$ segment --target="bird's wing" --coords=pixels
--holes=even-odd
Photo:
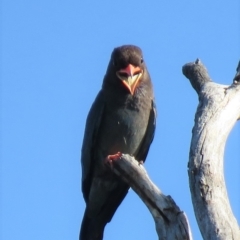
[[[146,158],[151,144],[153,140],[156,126],[156,106],[154,100],[152,100],[152,106],[150,112],[148,124],[145,135],[142,141],[138,152],[136,156],[136,159],[140,161],[145,161]]]
[[[92,174],[92,167],[91,167],[93,163],[94,146],[96,141],[96,138],[101,121],[103,113],[104,107],[104,99],[102,91],[100,91],[97,96],[89,112],[86,123],[84,136],[82,148],[81,153],[82,175],[82,190],[85,201],[87,201],[88,196],[90,189]]]

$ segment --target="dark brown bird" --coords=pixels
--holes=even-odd
[[[156,115],[152,85],[150,77],[143,59],[141,48],[131,45],[124,45],[113,50],[106,74],[104,78],[102,88],[98,94],[91,108],[87,118],[82,150],[81,160],[82,166],[82,191],[86,203],[86,207],[80,231],[80,240],[102,240],[105,226],[112,218],[116,210],[128,192],[129,186],[106,168],[105,161],[108,156],[116,154],[119,152],[134,156],[137,161],[145,161],[149,148],[154,136]]]

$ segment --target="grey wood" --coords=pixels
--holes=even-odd
[[[152,182],[142,164],[141,164],[132,157],[125,154],[120,158],[111,162],[110,167],[111,170],[129,184],[131,188],[135,191],[145,204],[148,208],[152,215],[154,219],[157,233],[160,240],[192,240],[192,237],[189,223],[187,218],[184,212],[182,212],[171,197],[172,196],[165,196],[156,185]]]
[[[230,205],[224,179],[223,163],[224,159],[224,150],[227,138],[236,121],[240,118],[240,85],[238,79],[240,67],[238,66],[238,71],[235,77],[232,85],[228,86],[215,83],[211,81],[203,64],[198,60],[194,63],[190,63],[183,66],[183,73],[190,81],[192,85],[197,92],[199,97],[199,103],[195,117],[195,124],[192,131],[192,137],[189,158],[188,170],[190,187],[194,209],[198,224],[204,240],[240,240],[240,235],[239,227]]]

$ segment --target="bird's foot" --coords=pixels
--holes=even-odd
[[[113,168],[113,161],[117,160],[117,159],[121,158],[122,154],[121,152],[117,152],[117,153],[112,155],[108,155],[105,160],[105,163],[110,165],[111,169]]]
[[[144,163],[141,159],[138,163],[139,166],[144,164]]]

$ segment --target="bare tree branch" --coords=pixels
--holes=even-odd
[[[156,226],[156,230],[160,240],[190,240],[192,239],[190,227],[185,213],[181,211],[174,201],[170,196],[165,196],[149,178],[146,171],[143,166],[136,161],[133,157],[124,154],[120,159],[114,160],[111,164],[111,168],[114,172],[116,174],[129,184],[131,188],[135,191],[149,209],[154,219]]]
[[[193,87],[197,91],[199,98],[199,103],[195,117],[195,124],[193,128],[189,159],[188,170],[193,206],[200,230],[204,239],[209,240],[235,240],[240,239],[240,233],[238,224],[232,212],[228,197],[224,179],[223,168],[223,157],[225,144],[229,133],[240,116],[240,63],[237,69],[237,73],[235,77],[232,85],[228,86],[217,84],[211,81],[206,69],[198,59],[196,62],[187,64],[183,66],[183,73],[190,81]]]

